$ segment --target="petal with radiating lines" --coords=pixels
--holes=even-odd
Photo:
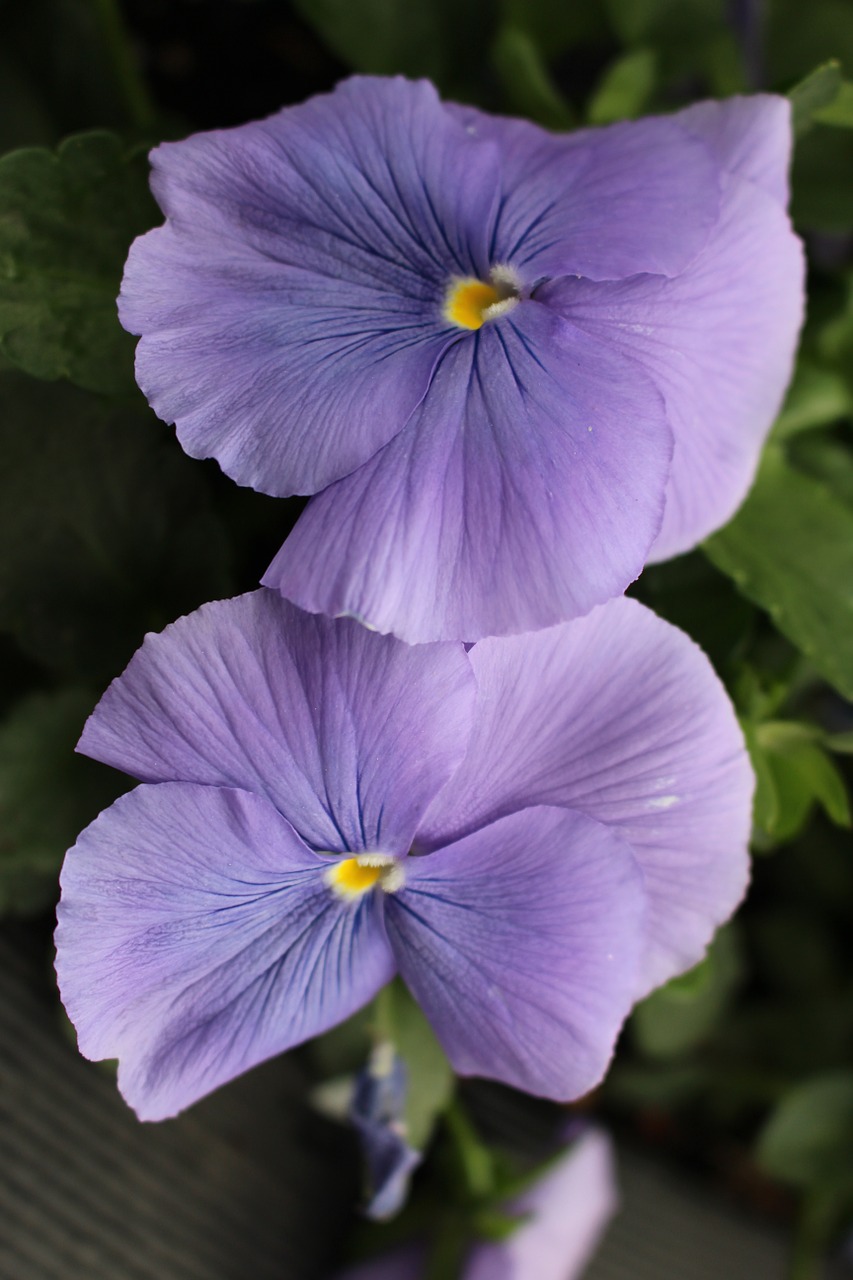
[[[342,1021],[368,1001],[393,976],[394,964],[374,894],[352,904],[338,899],[324,882],[325,861],[309,850],[267,800],[244,792],[177,783],[142,787],[120,799],[83,832],[64,864],[57,934],[57,970],[63,1001],[78,1031],[80,1050],[91,1059],[118,1058],[120,1090],[142,1119],[168,1118],[254,1065]]]
[[[309,102],[239,128],[203,133],[153,151],[153,189],[169,221],[133,244],[120,296],[120,320],[139,335],[136,378],[158,415],[176,425],[181,444],[192,457],[213,457],[238,482],[275,495],[314,492],[354,469],[397,433],[426,392],[435,363],[452,337],[440,312],[451,276],[481,275],[489,270],[488,250],[498,195],[499,165],[495,146],[472,138],[444,108],[427,82],[356,78]]]
[[[111,684],[86,725],[78,749],[147,782],[180,781],[236,787],[266,795],[312,848],[334,851],[366,850],[406,853],[423,810],[462,759],[470,730],[475,689],[470,666],[461,647],[447,644],[412,648],[392,638],[373,635],[353,621],[309,616],[271,592],[261,590],[230,600],[211,603],[146,639],[124,673]]]
[[[643,871],[649,906],[644,954],[634,995],[638,997],[699,961],[717,926],[729,917],[745,892],[749,873],[748,841],[751,823],[752,771],[731,703],[705,655],[687,636],[632,599],[618,599],[571,624],[504,640],[484,640],[469,651],[479,690],[474,727],[466,759],[425,815],[418,835],[425,848],[434,848],[527,805],[565,805],[613,828],[632,849]]]
[[[472,343],[460,343],[445,356],[425,402],[406,429],[368,463],[309,503],[263,580],[308,611],[354,615],[372,627],[415,643],[449,637],[466,641],[541,627],[578,615],[622,591],[641,570],[661,518],[672,443],[661,396],[641,368],[534,302],[522,302],[507,316],[482,328]]]
[[[600,1081],[609,1062],[620,1027],[631,1006],[643,936],[644,897],[642,876],[628,846],[613,829],[563,809],[535,807],[503,817],[427,857],[407,859],[405,887],[386,900],[387,931],[401,974],[431,1022],[453,1066],[460,1074],[485,1076],[537,1095],[565,1101],[582,1095]]]

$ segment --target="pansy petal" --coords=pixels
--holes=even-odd
[[[620,279],[642,272],[677,275],[703,247],[719,213],[719,168],[708,145],[681,125],[677,117],[650,118],[560,136],[525,121],[490,116],[468,107],[450,107],[473,137],[496,143],[501,150],[503,189],[493,248],[494,260],[513,264],[531,284],[538,277],[571,274],[594,280]]]
[[[375,894],[345,904],[325,885],[323,863],[264,798],[237,791],[175,783],[142,787],[118,800],[83,833],[64,864],[57,936],[57,969],[63,1002],[78,1031],[81,1053],[92,1059],[119,1058],[119,1088],[143,1120],[169,1117],[250,1067],[338,1023],[366,1003],[395,971]]]
[[[791,147],[791,103],[786,97],[770,94],[758,94],[750,96],[736,96],[723,101],[708,101],[697,103],[676,114],[673,119],[694,136],[700,138],[710,146],[715,159],[724,170],[755,183],[786,207],[789,193],[788,175]]]
[[[594,337],[635,358],[661,390],[676,440],[663,523],[651,556],[659,560],[689,549],[728,520],[743,499],[754,476],[761,448],[780,406],[791,372],[803,312],[804,266],[802,248],[780,203],[755,183],[738,177],[725,177],[722,214],[706,249],[679,278],[641,277],[619,283],[597,284],[568,279],[545,285],[536,296]]]
[[[368,850],[405,853],[423,810],[463,757],[473,713],[474,682],[465,653],[458,645],[412,647],[370,633],[351,620],[333,620],[304,614],[273,593],[261,590],[235,599],[209,604],[146,640],[123,674],[112,683],[85,727],[78,749],[150,783],[177,780],[241,788],[266,795],[312,847],[322,850]]]
[[[648,898],[647,945],[636,994],[641,995],[700,960],[715,928],[731,914],[746,889],[753,776],[733,709],[707,658],[688,637],[633,600],[620,599],[567,626],[504,640],[485,640],[469,651],[479,688],[478,707],[467,758],[425,816],[418,835],[425,848],[435,847],[528,804],[565,805],[612,827],[629,843],[643,870]]]
[[[434,364],[452,336],[440,314],[450,278],[486,273],[500,175],[495,147],[469,136],[426,82],[356,78],[323,95],[262,121],[193,137],[155,149],[153,188],[169,222],[136,241],[127,264],[119,310],[124,327],[142,336],[137,355],[137,379],[158,414],[176,425],[181,444],[194,457],[214,456],[233,479],[272,494],[311,493],[353,470],[399,431],[426,391]]]
[[[452,638],[465,640],[532,629],[588,612],[595,604],[620,593],[639,572],[659,525],[672,445],[660,396],[641,369],[533,302],[522,302],[506,318],[484,325],[474,338],[451,349],[439,367],[428,397],[407,428],[365,466],[311,501],[263,580],[309,611],[355,615],[372,627],[413,642]]]
[[[540,807],[509,815],[426,857],[407,859],[405,887],[385,901],[388,934],[401,974],[428,1017],[457,1072],[489,1077],[538,1095],[565,1101],[582,1095],[601,1080],[635,991],[645,903],[641,874],[628,846],[611,828],[564,810]]]

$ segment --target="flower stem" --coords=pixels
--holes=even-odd
[[[452,1097],[444,1113],[444,1117],[448,1132],[452,1140],[467,1192],[474,1201],[488,1198],[494,1190],[494,1170],[491,1152],[478,1138],[458,1098]]]
[[[156,114],[143,77],[140,73],[123,17],[117,0],[91,0],[112,65],[115,78],[129,119],[135,130],[143,134],[149,133],[155,124]]]

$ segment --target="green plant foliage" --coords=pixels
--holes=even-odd
[[[853,129],[853,82],[846,80],[842,82],[838,92],[830,104],[814,113],[814,118],[818,123]]]
[[[296,7],[342,60],[362,71],[375,74],[442,75],[445,62],[445,49],[439,17],[435,6],[429,3],[413,5],[406,0],[296,0]]]
[[[524,30],[508,25],[500,30],[492,50],[492,61],[502,86],[507,101],[514,112],[527,116],[541,124],[556,129],[567,129],[573,121],[573,112],[554,84],[534,42]]]
[[[853,698],[853,647],[849,644],[853,628],[853,512],[819,482],[793,469],[779,447],[769,446],[765,454],[756,482],[744,505],[728,525],[704,544],[706,553],[718,568],[731,577],[742,593],[766,610],[776,625],[842,694]]]
[[[24,698],[0,724],[0,913],[30,914],[48,907],[57,894],[57,878],[62,858],[79,833],[123,789],[121,776],[75,754],[73,749],[96,698],[89,690],[70,688],[51,694],[37,693]]]
[[[853,409],[853,397],[849,386],[840,373],[817,365],[803,358],[799,364],[782,410],[773,428],[773,440],[784,440],[801,432],[829,425],[849,415]]]
[[[761,1133],[758,1143],[758,1158],[765,1169],[776,1177],[800,1187],[809,1187],[823,1181],[833,1181],[840,1177],[849,1178],[853,1185],[853,1071],[837,1071],[815,1076],[789,1093],[772,1115]]]
[[[414,4],[406,0],[294,0],[295,7],[333,52],[347,65],[359,71],[375,74],[404,74],[412,77],[427,76],[446,92],[456,92],[479,79],[484,46],[497,19],[494,5],[487,0],[435,0]]]
[[[393,1043],[407,1070],[408,1087],[405,1114],[408,1143],[420,1151],[427,1145],[437,1120],[451,1098],[455,1081],[452,1069],[425,1016],[400,979],[396,979],[381,997],[379,1033]]]
[[[124,261],[132,239],[160,219],[147,188],[147,163],[140,151],[129,151],[116,136],[106,133],[89,133],[66,139],[55,153],[39,147],[12,152],[0,160],[0,351],[16,365],[34,376],[50,380],[66,378],[90,390],[111,393],[132,390],[133,339],[119,326],[115,305]]]
[[[609,66],[600,81],[588,105],[587,116],[591,124],[605,124],[640,115],[648,104],[654,91],[657,73],[657,58],[654,50],[649,48],[639,48],[621,57]]]
[[[788,95],[792,106],[792,124],[795,137],[799,137],[811,128],[817,113],[825,110],[832,105],[840,93],[842,85],[842,77],[840,65],[837,60],[831,60],[816,69],[792,89]]]
[[[756,829],[773,843],[781,843],[790,839],[802,830],[815,805],[820,805],[831,820],[842,826],[851,826],[850,803],[844,779],[820,741],[821,735],[813,726],[796,722],[768,720],[762,723],[745,723],[744,730],[757,779],[754,813]]]
[[[121,670],[144,634],[209,599],[229,594],[232,585],[230,549],[225,532],[209,504],[203,470],[183,455],[167,429],[146,410],[112,406],[91,394],[8,372],[0,375],[0,442],[5,465],[0,474],[0,628],[11,633],[29,656],[55,670],[103,682]]]
[[[713,1030],[725,1011],[741,979],[743,968],[737,936],[729,926],[719,932],[703,961],[688,972],[653,993],[637,1006],[632,1017],[631,1026],[635,1040],[644,1054],[651,1057],[666,1059],[686,1053],[702,1043]]]

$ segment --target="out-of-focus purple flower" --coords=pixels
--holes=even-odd
[[[407,1085],[405,1064],[390,1043],[382,1042],[375,1047],[365,1068],[357,1075],[348,1117],[358,1133],[368,1170],[372,1198],[365,1211],[367,1216],[379,1220],[393,1216],[401,1208],[406,1196],[411,1175],[422,1159],[422,1155],[408,1144],[404,1117]]]
[[[315,494],[264,580],[310,612],[353,616],[410,641],[477,638],[540,628],[576,616],[621,593],[647,561],[687,549],[725,521],[742,500],[789,376],[803,302],[802,252],[785,213],[790,132],[788,102],[770,95],[705,103],[676,114],[558,136],[530,124],[440,102],[431,84],[355,77],[328,94],[241,128],[202,134],[154,150],[152,186],[168,221],[134,243],[119,300],[122,323],[140,337],[136,377],[159,416],[173,423],[188,454],[215,458],[236,481],[273,494]]]
[[[79,748],[138,777],[145,784],[121,798],[83,833],[63,868],[57,965],[62,995],[86,1057],[119,1059],[119,1086],[143,1119],[165,1118],[258,1062],[323,1031],[358,1010],[399,970],[459,1073],[493,1077],[536,1094],[565,1100],[590,1090],[605,1071],[620,1027],[635,998],[699,960],[715,927],[729,915],[745,890],[752,775],[732,708],[707,659],[688,638],[630,599],[613,601],[574,623],[509,639],[413,646],[368,631],[355,622],[306,615],[272,592],[263,591],[208,605],[146,640],[122,676],[112,683],[85,727]]]
[[[482,1242],[473,1246],[462,1270],[460,1280],[576,1280],[581,1276],[618,1204],[611,1143],[605,1134],[592,1129],[569,1148],[565,1156],[523,1195],[505,1207],[510,1214],[530,1217],[505,1242]],[[415,1244],[347,1270],[337,1280],[422,1280],[425,1272],[425,1250]]]

